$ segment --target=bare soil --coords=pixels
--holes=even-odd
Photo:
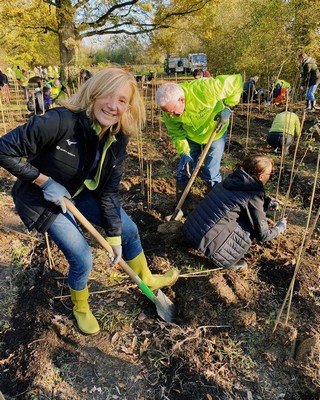
[[[318,163],[319,135],[315,128],[320,112],[307,115],[296,157],[294,179],[286,199],[291,176],[294,148],[284,162],[266,146],[266,136],[272,120],[279,109],[254,106],[250,115],[244,106],[239,105],[235,112],[231,137],[228,142],[222,165],[224,175],[228,174],[247,152],[262,152],[271,154],[277,164],[277,173],[267,186],[267,192],[285,202],[289,228],[280,238],[264,244],[255,243],[245,257],[250,267],[246,275],[218,269],[202,255],[188,247],[181,232],[182,222],[166,222],[165,217],[173,212],[175,201],[175,176],[177,158],[172,144],[159,120],[159,115],[149,109],[149,125],[142,142],[143,161],[139,161],[140,147],[134,139],[130,144],[126,170],[122,183],[122,205],[139,227],[144,249],[152,271],[159,274],[175,266],[182,272],[175,286],[162,290],[174,303],[177,310],[173,323],[164,322],[158,316],[154,306],[118,267],[111,268],[104,253],[89,235],[85,232],[95,256],[94,267],[89,283],[91,307],[101,326],[101,333],[90,337],[81,334],[75,329],[66,281],[67,265],[62,255],[51,241],[49,254],[44,236],[27,233],[15,211],[10,194],[13,178],[1,168],[0,175],[0,349],[0,389],[5,399],[42,399],[81,400],[91,399],[154,400],[162,399],[179,400],[320,400],[320,270],[319,223],[312,225],[320,205],[319,178],[315,184]],[[189,210],[205,195],[205,189],[199,177],[193,187],[188,206]],[[280,211],[269,215],[271,224],[281,216]],[[294,277],[292,296],[286,296]],[[302,103],[296,106],[297,113],[302,114]]]

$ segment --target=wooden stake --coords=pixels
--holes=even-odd
[[[292,164],[292,167],[290,176],[288,189],[287,191],[283,209],[282,212],[282,218],[284,217],[286,210],[286,209],[290,194],[293,181],[294,175],[295,166],[297,153],[300,140],[302,133],[303,127],[305,120],[306,114],[304,111],[302,118],[300,128],[300,132],[298,137],[296,143]],[[280,181],[280,176],[279,176],[276,195],[276,197],[279,191]]]
[[[319,170],[320,156],[320,149],[319,147],[317,165],[312,196],[310,201],[309,212],[305,229],[298,256],[297,261],[291,282],[290,283],[289,287],[282,305],[276,319],[275,324],[273,329],[273,333],[274,333],[280,321],[281,316],[283,312],[287,302],[288,301],[287,311],[285,321],[286,325],[288,323],[291,306],[294,286],[297,274],[300,268],[302,258],[305,252],[308,241],[311,238],[312,232],[307,236],[309,226],[312,213],[312,211],[317,184]],[[319,218],[319,210],[316,217]],[[316,225],[314,223],[314,228]]]
[[[229,134],[228,145],[227,152],[228,154],[230,150],[230,146],[232,135],[233,126],[234,118],[234,114],[233,111],[231,114],[231,118],[229,126],[230,128]]]
[[[2,100],[0,95],[0,101],[1,113],[3,122],[4,132],[5,133],[7,133],[6,125],[5,120],[3,106]]]
[[[54,266],[54,262],[51,250],[49,241],[48,234],[49,233],[45,232],[45,238],[48,254],[49,267],[51,270]]]
[[[179,277],[180,278],[188,278],[201,277],[206,276],[212,272],[218,271],[224,269],[222,268],[214,268],[216,269],[212,269],[201,271],[197,271],[184,274],[180,274]]]

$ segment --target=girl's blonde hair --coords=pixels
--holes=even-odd
[[[135,77],[130,73],[119,68],[105,68],[95,74],[82,85],[77,92],[68,99],[63,102],[63,106],[74,112],[85,112],[88,117],[93,121],[95,121],[93,110],[94,100],[112,95],[118,91],[129,82],[132,92],[128,108],[121,117],[120,121],[112,128],[112,135],[121,131],[128,136],[133,136],[138,134],[144,126],[146,115],[144,103],[139,91]]]

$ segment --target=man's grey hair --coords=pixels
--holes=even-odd
[[[179,98],[183,98],[185,97],[183,89],[177,84],[175,83],[167,83],[160,85],[155,94],[155,99],[159,107],[163,107],[171,103],[177,102]]]

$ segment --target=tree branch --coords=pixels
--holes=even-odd
[[[132,31],[125,29],[114,29],[114,27],[107,28],[97,31],[90,31],[79,35],[80,38],[89,37],[97,35],[114,34],[126,34],[132,36],[132,35],[145,34],[156,31],[157,30],[161,28],[159,26],[150,25],[149,29],[144,28],[139,30]],[[163,25],[162,24],[161,29],[173,28],[169,25]],[[127,24],[123,24],[121,25],[125,25]]]
[[[182,7],[175,11],[169,11],[159,19],[159,22],[147,24],[148,23],[139,23],[139,19],[133,17],[128,20],[122,21],[129,15],[138,15],[137,10],[134,14],[131,7],[139,1],[137,0],[127,1],[127,2],[115,5],[109,8],[107,12],[94,21],[83,23],[78,25],[77,29],[81,38],[97,35],[116,34],[123,34],[134,35],[148,33],[160,29],[167,29],[173,26],[166,21],[174,18],[192,14],[201,10],[207,5],[208,1],[201,0],[195,4],[193,3],[186,8]],[[112,15],[114,11],[121,9],[123,10],[125,6],[130,6],[126,13],[120,16]],[[109,26],[105,27],[106,22],[109,22]],[[125,26],[129,27],[126,29],[122,28]],[[121,20],[121,22],[116,22],[117,20]],[[146,19],[144,15],[144,20]]]

